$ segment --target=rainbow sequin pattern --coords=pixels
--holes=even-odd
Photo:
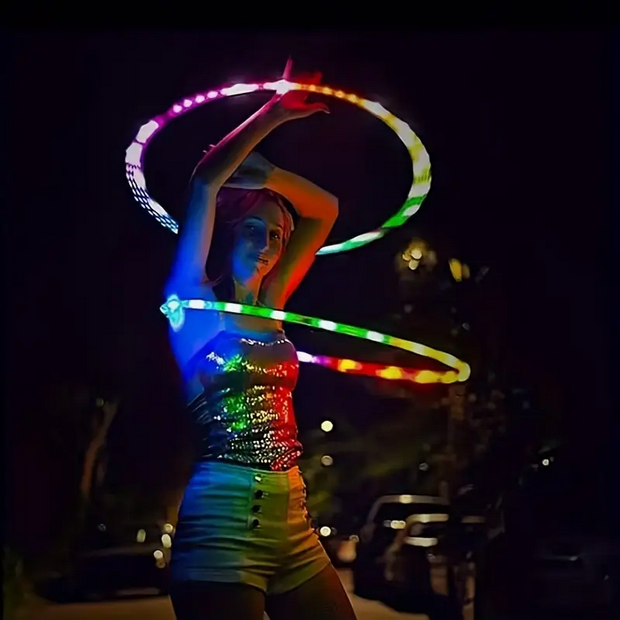
[[[282,334],[273,334],[270,340],[256,340],[226,332],[221,333],[197,355],[190,366],[191,377],[185,378],[199,381],[202,388],[200,393],[188,406],[200,434],[202,459],[225,461],[273,471],[287,470],[294,465],[303,450],[297,436],[297,428],[293,407],[292,394],[298,378],[299,364],[294,347]]]

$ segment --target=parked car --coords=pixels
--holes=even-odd
[[[401,494],[382,496],[375,501],[369,512],[365,523],[361,529],[356,551],[356,557],[352,565],[354,588],[355,593],[365,598],[379,599],[385,591],[384,564],[383,558],[386,551],[393,542],[398,532],[405,528],[407,518],[414,513],[423,513],[430,514],[445,513],[449,502],[442,497]]]
[[[477,515],[454,516],[447,512],[433,514],[419,513],[409,516],[403,529],[399,531],[394,541],[388,548],[384,556],[384,574],[386,585],[386,593],[382,600],[396,609],[413,613],[426,613],[431,620],[453,618],[474,619],[475,574],[474,553],[479,539],[484,536],[485,518]]]
[[[98,525],[97,532],[88,537],[88,543],[76,556],[71,570],[44,585],[44,594],[48,597],[57,600],[101,599],[125,595],[153,593],[168,593],[169,563],[174,528],[169,524],[144,525],[140,523],[126,525],[120,528],[109,528],[103,524]]]
[[[536,615],[555,617],[566,612],[576,613],[581,618],[611,617],[620,607],[620,538],[613,514],[613,490],[606,487],[605,478],[611,470],[599,459],[559,452],[543,455],[524,472],[518,485],[505,495],[502,507],[502,528],[498,535],[483,548],[477,559],[478,577],[476,600],[477,618],[484,620],[506,613],[516,613],[520,610],[529,617]]]

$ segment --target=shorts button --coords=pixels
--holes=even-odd
[[[262,476],[260,474],[256,474],[254,477],[254,480],[259,483],[262,482]]]
[[[252,512],[255,513],[259,513],[261,509],[261,507],[257,505],[254,505],[252,508]]]
[[[256,499],[260,499],[264,496],[264,492],[261,490],[257,490],[254,495]]]
[[[254,519],[251,524],[253,529],[259,527],[260,523],[258,519]]]

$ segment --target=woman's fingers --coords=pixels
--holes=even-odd
[[[289,56],[287,60],[283,74],[282,78],[289,81],[292,74],[292,72],[293,62],[291,57]]]
[[[286,65],[282,77],[286,80],[307,84],[319,84],[322,78],[322,74],[320,71],[299,73],[293,77],[293,62],[291,57],[288,57]]]

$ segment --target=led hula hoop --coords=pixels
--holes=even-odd
[[[149,143],[158,132],[174,119],[191,110],[218,99],[260,91],[270,91],[282,94],[291,90],[303,90],[340,99],[358,106],[381,120],[392,129],[404,144],[411,158],[413,171],[413,180],[405,202],[396,213],[378,228],[339,243],[322,247],[316,255],[335,254],[363,246],[383,237],[390,230],[400,226],[419,210],[430,189],[431,180],[429,155],[421,142],[408,125],[388,111],[380,104],[332,87],[297,83],[282,79],[277,81],[247,84],[243,83],[200,93],[176,103],[165,113],[150,120],[142,126],[126,152],[126,174],[134,199],[167,228],[178,234],[178,223],[148,194],[143,168],[144,154]],[[354,360],[311,355],[300,351],[297,356],[301,362],[316,364],[342,372],[419,383],[450,383],[467,381],[471,371],[469,365],[454,356],[415,342],[354,326],[269,308],[225,302],[212,302],[199,299],[180,299],[174,294],[160,308],[175,330],[181,329],[186,309],[215,311],[255,316],[302,325],[355,337],[390,346],[438,361],[452,369],[445,371],[419,370],[361,362]]]

